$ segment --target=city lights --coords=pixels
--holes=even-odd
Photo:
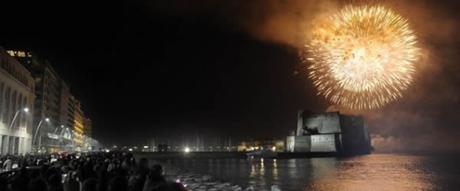
[[[189,153],[190,152],[190,148],[189,147],[185,147],[184,150],[185,153]]]

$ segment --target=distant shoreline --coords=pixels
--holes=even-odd
[[[137,157],[135,158],[140,158],[144,157],[148,159],[166,159],[187,158],[247,158],[246,152],[191,152],[187,153],[183,152],[136,152],[132,153]],[[339,153],[333,152],[303,152],[305,153],[299,152],[279,152],[277,157],[272,157],[278,159],[302,158],[311,158],[334,157],[344,157],[349,155],[344,155]]]

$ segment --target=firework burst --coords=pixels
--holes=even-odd
[[[351,109],[362,110],[378,108],[401,97],[403,91],[407,89],[412,82],[415,70],[414,63],[420,55],[416,36],[409,26],[408,21],[391,10],[381,6],[347,6],[336,14],[316,21],[312,33],[311,41],[305,45],[304,60],[310,64],[308,68],[308,75],[318,90],[318,94],[324,96],[334,104]]]

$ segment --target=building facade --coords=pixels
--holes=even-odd
[[[35,84],[31,73],[13,57],[10,56],[4,49],[0,47],[0,154],[23,154],[31,152],[33,128],[32,128],[35,94],[34,96]],[[20,56],[26,57],[26,54]]]
[[[84,114],[82,110],[80,101],[75,98],[76,97],[71,96],[70,103],[73,113],[73,129],[72,127],[73,135],[73,139],[75,146],[77,150],[82,150],[82,149],[84,142],[84,134],[85,130],[84,123],[85,118]]]
[[[337,112],[332,112],[317,114],[313,114],[302,111],[300,111],[298,115],[298,119],[296,135],[287,137],[286,144],[287,145],[286,150],[290,152],[333,152],[349,154],[358,154],[369,153],[371,149],[370,138],[363,118],[359,116],[343,115]]]
[[[92,122],[90,118],[85,118],[84,121],[84,135],[86,135],[88,137],[92,137]]]
[[[34,107],[34,118],[32,126],[37,134],[32,143],[35,149],[39,152],[54,152],[74,150],[81,147],[84,141],[83,136],[85,129],[85,122],[88,118],[84,114],[82,110],[80,101],[73,96],[69,86],[61,78],[48,61],[37,57],[34,52],[18,50],[7,50],[8,54],[16,58],[27,69],[31,72],[34,81],[36,97]]]
[[[70,91],[70,89],[67,85],[64,82],[61,88],[60,109],[60,116],[59,120],[60,124],[67,128],[72,127],[73,127],[73,113],[74,113],[71,107],[71,103],[72,95]]]
[[[62,124],[60,124],[61,106],[61,91],[65,83],[47,60],[43,60],[37,57],[35,53],[29,51],[15,50],[8,50],[7,52],[16,59],[31,72],[35,83],[35,93],[36,97],[34,105],[34,118],[33,123],[34,131],[34,138],[32,143],[35,149],[42,151],[46,151],[53,152],[58,151],[60,147],[59,142],[59,138],[56,133]],[[38,135],[35,135],[36,131]]]

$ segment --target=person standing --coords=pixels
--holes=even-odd
[[[12,161],[10,156],[7,156],[7,158],[4,162],[3,164],[3,168],[5,171],[9,171],[13,169],[12,168],[13,161]]]

